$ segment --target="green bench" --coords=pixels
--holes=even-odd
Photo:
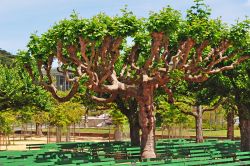
[[[45,145],[43,144],[26,144],[26,149],[30,150],[33,149],[31,150],[36,149],[40,149],[42,145]]]

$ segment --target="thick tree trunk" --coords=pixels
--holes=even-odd
[[[196,108],[197,116],[195,116],[196,132],[196,142],[198,143],[203,142],[203,137],[202,122],[202,117],[203,111],[202,113],[202,108],[201,106],[197,106]]]
[[[142,133],[141,138],[141,148],[142,152],[141,157],[144,158],[156,158],[155,147],[155,118],[153,114],[154,107],[153,104],[153,87],[145,85],[147,86],[143,87],[143,101],[138,102],[139,106],[139,121]]]
[[[139,117],[138,113],[140,113],[136,110],[129,110],[131,111],[128,118],[129,119],[130,133],[131,145],[134,146],[140,146],[140,132]],[[136,108],[137,110],[137,107]]]
[[[239,123],[241,138],[241,151],[250,151],[250,105],[248,103],[246,104],[245,105],[241,98],[241,92],[237,91],[236,90],[235,96],[235,100],[238,110],[239,119]]]
[[[149,107],[152,107],[150,106],[145,106],[140,108],[140,124],[142,133],[141,138],[141,143],[142,153],[141,157],[144,158],[154,158],[156,157],[155,150],[155,118],[153,115],[153,109]]]
[[[250,118],[249,111],[250,113],[250,108],[242,104],[241,103],[238,107],[239,115],[239,119],[240,125],[239,123],[241,138],[241,151],[250,151]]]
[[[138,118],[136,122],[134,121],[129,121],[130,129],[130,133],[131,145],[134,146],[140,146],[140,130],[139,121]]]
[[[229,112],[228,111],[227,118],[227,138],[233,140],[234,140],[234,110],[233,110]]]
[[[250,151],[250,120],[248,119],[242,118],[241,116],[240,121],[240,125],[241,141],[241,151]]]
[[[36,123],[36,135],[39,136],[43,136],[42,129],[42,125],[38,123]]]

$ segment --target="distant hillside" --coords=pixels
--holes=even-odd
[[[2,64],[11,65],[13,62],[15,58],[15,56],[8,52],[0,48],[0,64]]]

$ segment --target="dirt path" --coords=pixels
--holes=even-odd
[[[26,144],[45,144],[47,143],[47,139],[44,135],[44,137],[30,137],[25,139],[27,140],[17,140],[19,139],[14,140],[14,144],[12,139],[10,139],[10,146],[9,144],[6,148],[5,144],[4,146],[0,146],[0,150],[27,150],[26,148]],[[105,141],[109,141],[110,140],[99,137],[76,137],[76,139],[71,138],[71,142],[84,142],[88,141],[95,142]],[[55,138],[50,138],[50,143],[55,143]]]

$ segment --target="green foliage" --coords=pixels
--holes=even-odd
[[[198,19],[209,19],[209,17],[211,14],[211,9],[205,4],[203,0],[194,0],[195,4],[194,6],[190,6],[192,7],[188,10],[187,11],[187,19],[190,21]]]
[[[32,118],[33,115],[37,113],[35,111],[36,109],[34,107],[26,106],[24,107],[23,107],[17,111],[19,112],[15,113],[17,114],[17,119],[21,124],[25,124],[31,122]]]
[[[197,44],[198,44],[206,40],[210,42],[212,46],[213,45],[216,45],[221,41],[226,38],[228,33],[228,29],[227,25],[222,22],[220,18],[216,19],[212,19],[210,18],[211,12],[211,10],[207,5],[206,6],[202,0],[197,0],[195,5],[190,8],[187,12],[187,17],[186,15],[187,20],[181,24],[180,33],[179,37],[182,41],[182,39],[191,38],[195,40]]]
[[[92,95],[90,91],[88,90],[86,86],[80,86],[78,92],[80,93],[77,93],[74,97],[73,99],[72,97],[72,102],[74,102],[82,104],[82,106],[84,106],[86,110],[91,111],[96,111],[99,105],[100,106],[104,104],[100,104],[95,102],[91,99],[91,95]]]
[[[151,12],[147,22],[146,25],[147,28],[149,32],[164,32],[164,33],[169,35],[170,34],[177,31],[178,30],[181,19],[181,15],[179,11],[175,10],[169,6],[167,7],[162,9],[160,12],[156,13],[155,12]]]
[[[250,21],[247,17],[246,19],[240,22],[241,21],[237,21],[237,24],[232,26],[231,30],[230,31],[229,38],[233,43],[236,47],[240,47],[240,49],[245,50],[246,50],[246,53],[250,53],[250,47],[249,49],[250,39],[250,30],[249,32],[250,26]]]
[[[167,102],[167,97],[164,95],[160,95],[162,96],[158,96],[156,101],[157,105],[156,112],[156,125],[159,126],[163,127],[172,126],[175,124],[187,124],[189,121],[189,119],[186,115],[182,114],[180,110],[174,105]]]
[[[79,103],[68,101],[70,102],[60,103],[49,113],[49,118],[48,120],[51,125],[59,126],[61,127],[65,127],[71,124],[76,123],[80,121],[85,111],[85,108]]]
[[[44,39],[51,39],[48,45],[45,49],[49,47],[49,45],[56,45],[52,41],[56,41],[60,40],[64,42],[66,46],[71,45],[77,44],[79,40],[79,35],[85,39],[92,41],[102,40],[104,36],[109,35],[114,36],[120,36],[124,37],[134,35],[140,28],[142,22],[135,17],[132,12],[128,12],[126,8],[122,10],[122,16],[111,17],[103,13],[101,13],[89,19],[79,17],[78,14],[74,13],[71,14],[70,19],[65,19],[61,21],[54,26],[44,35]]]
[[[215,96],[213,95],[222,96],[227,96],[228,93],[232,87],[231,83],[229,78],[220,73],[220,74],[215,75],[210,78],[210,79],[203,85],[207,87],[207,88],[203,90],[208,92],[206,94],[207,98],[209,96]]]
[[[108,33],[112,36],[120,36],[122,37],[133,36],[138,32],[141,30],[142,26],[142,20],[137,18],[133,13],[126,8],[121,10],[122,14],[122,16],[117,16],[112,19],[113,24],[111,27],[112,30]]]
[[[86,110],[84,106],[82,104],[73,102],[66,102],[62,104],[61,103],[58,109],[65,109],[66,114],[68,119],[71,124],[73,123],[77,123],[81,121],[82,117],[84,114]]]
[[[1,71],[0,80],[0,126],[1,126],[0,131],[5,132],[3,133],[9,134],[12,130],[12,125],[14,124],[31,122],[32,116],[36,115],[36,111],[46,111],[50,110],[53,104],[52,99],[45,90],[40,87],[35,86],[32,82],[30,78],[25,71],[21,68],[19,64],[17,64],[11,68],[0,65],[0,73]]]
[[[233,110],[238,111],[236,110],[242,105],[246,106],[245,107],[245,108],[249,108],[250,104],[249,99],[250,95],[250,84],[249,75],[250,77],[249,68],[250,64],[249,59],[247,62],[243,63],[238,66],[233,70],[224,72],[216,75],[210,78],[205,84],[205,87],[206,85],[208,91],[203,93],[205,98],[205,100],[210,100],[210,98],[212,98],[216,96],[222,96],[227,99],[226,103],[222,105],[224,106],[223,107],[226,111],[227,112]],[[246,114],[245,113],[244,117],[248,117],[250,115]],[[242,110],[238,110],[240,113],[241,111]]]
[[[176,69],[175,70],[171,70],[169,74],[169,76],[172,81],[176,83],[180,81],[181,80],[183,80],[184,75],[183,71]]]
[[[116,127],[120,127],[122,130],[125,124],[127,124],[128,121],[125,115],[121,113],[122,112],[118,109],[114,108],[109,111],[109,115],[111,116],[112,120],[112,124],[116,126]]]
[[[211,46],[216,46],[221,42],[227,40],[231,43],[231,51],[238,49],[243,49],[249,52],[249,18],[241,22],[238,21],[235,25],[229,26],[223,23],[220,18],[214,19],[210,18],[211,14],[211,9],[204,4],[203,0],[194,0],[195,4],[188,10],[186,18],[182,18],[180,12],[175,10],[169,6],[165,7],[160,12],[151,12],[148,18],[139,19],[130,11],[126,7],[121,10],[121,15],[117,15],[112,17],[102,13],[96,15],[91,18],[82,18],[75,12],[72,13],[69,18],[61,20],[40,36],[33,34],[31,36],[28,45],[28,52],[20,52],[23,61],[27,63],[32,63],[33,59],[46,61],[49,55],[56,55],[57,44],[60,40],[63,44],[63,54],[68,61],[67,67],[75,70],[76,66],[72,64],[66,49],[69,45],[74,45],[77,49],[77,54],[80,59],[79,36],[91,43],[95,42],[97,51],[105,36],[120,37],[124,39],[128,37],[132,38],[133,42],[139,45],[139,56],[136,62],[139,67],[143,66],[150,53],[151,39],[150,35],[153,32],[161,32],[167,34],[170,40],[169,49],[172,54],[176,53],[179,44],[188,38],[192,38],[197,46],[205,41],[209,41],[209,45],[205,50],[204,56],[208,54],[211,50]],[[117,71],[121,70],[122,65],[126,59],[128,51],[132,48],[124,46],[120,46],[122,57],[118,57],[119,61],[115,64]],[[161,67],[163,63],[154,64],[155,68]],[[87,57],[91,54],[89,46],[87,48]],[[208,64],[198,64],[204,66]],[[193,49],[190,54],[194,53]]]
[[[40,111],[42,110],[36,110],[34,114],[31,116],[33,117],[31,117],[33,122],[36,123],[40,124],[44,124],[48,123],[49,119],[49,113],[51,112]]]
[[[250,111],[249,113],[250,103],[249,99],[250,97],[250,69],[249,64],[250,66],[250,62],[248,59],[248,61],[240,65],[233,70],[231,71],[224,72],[223,75],[225,77],[229,80],[230,85],[230,89],[227,89],[227,97],[238,107],[239,111],[239,113],[243,111],[244,112],[245,112],[243,116],[246,118],[250,118]],[[243,105],[243,108],[247,108],[245,111],[241,110],[242,108]]]
[[[31,105],[36,106],[42,109],[49,109],[50,105],[51,105],[48,99],[49,97],[48,93],[41,88],[34,85],[31,80],[27,73],[23,71],[23,69],[19,66],[18,65],[12,68],[10,68],[0,65],[0,73],[1,71],[0,80],[0,109],[2,110],[10,108],[15,109],[21,108],[24,106],[29,106],[27,105],[33,106]]]
[[[5,134],[10,134],[12,131],[12,125],[16,123],[16,116],[14,112],[12,111],[3,111],[5,112],[0,112],[0,132],[1,132]]]

